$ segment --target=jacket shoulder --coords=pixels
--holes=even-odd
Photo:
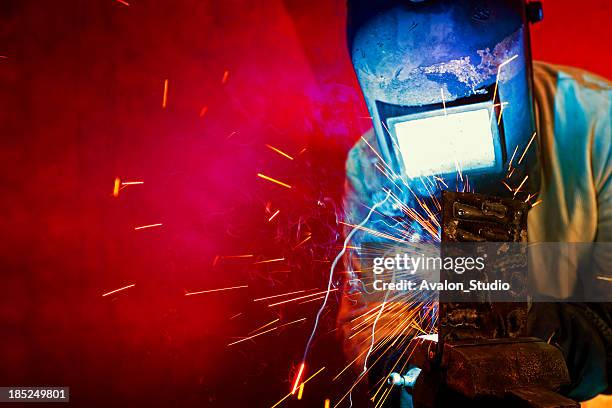
[[[563,106],[555,106],[562,102],[572,102],[572,109],[575,114],[576,108],[588,115],[598,116],[603,115],[609,116],[610,110],[610,101],[612,97],[612,82],[602,77],[579,68],[558,65],[541,62],[534,62],[533,68],[534,74],[534,95],[536,107],[544,108],[549,107],[557,109],[563,108]]]
[[[534,75],[536,86],[543,81],[573,81],[578,86],[597,91],[610,91],[612,88],[612,82],[603,77],[580,68],[547,63],[539,61],[534,61],[533,65]]]

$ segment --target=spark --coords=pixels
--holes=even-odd
[[[164,225],[161,223],[157,223],[155,224],[145,225],[143,226],[135,227],[134,230],[140,230],[149,228],[158,227]]]
[[[442,184],[447,188],[448,188],[448,186],[444,181],[443,179],[437,176],[434,176],[435,179]]]
[[[255,333],[264,328],[280,320],[278,317],[277,319],[273,320],[270,322],[261,326],[258,328],[248,333],[249,335]]]
[[[369,228],[358,225],[349,224],[344,222],[339,222],[339,224],[347,226],[352,228],[356,230],[362,230],[371,234],[372,235],[387,239],[401,243],[405,243],[404,239],[397,238],[391,235],[380,232],[377,231]]]
[[[504,107],[510,103],[511,102],[504,102],[500,103],[497,103],[493,104],[494,109],[495,108],[499,106],[499,115],[497,118],[497,125],[498,127],[501,122],[502,115],[504,112]],[[491,113],[495,112],[494,111],[492,108]]]
[[[501,68],[509,63],[518,57],[518,53],[517,55],[515,55],[509,59],[501,63],[498,67],[497,71],[497,75],[494,89],[493,100],[494,102],[497,95],[498,86],[499,78],[501,72]]]
[[[201,294],[208,293],[223,291],[242,288],[246,288],[249,286],[247,285],[242,285],[240,286],[229,287],[223,288],[215,289],[199,291],[195,292],[189,292],[185,293],[185,296],[189,296]]]
[[[124,189],[125,188],[129,187],[127,186],[137,185],[141,185],[145,183],[142,181],[132,181],[130,182],[123,182],[121,183],[121,187],[118,189],[119,191]]]
[[[265,144],[265,146],[282,156],[290,160],[294,160],[294,158],[286,153],[275,147],[268,144]]]
[[[529,176],[527,174],[520,184],[517,188],[514,193],[514,196],[516,196],[527,180]]]
[[[268,305],[268,307],[271,307],[290,302],[307,298],[320,295],[323,294],[333,292],[339,289],[335,288],[333,289],[332,289],[307,295],[302,296],[300,297],[282,301]]]
[[[596,277],[597,279],[606,281],[611,282],[612,282],[612,278],[611,277],[603,276],[600,275]]]
[[[255,262],[252,264],[260,264],[276,262],[283,261],[286,259],[284,258],[278,258],[274,259],[272,259],[261,261]]]
[[[515,156],[517,152],[519,146],[517,144],[509,162],[508,168],[508,172],[510,171],[512,167],[512,163]]]
[[[280,210],[278,210],[272,214],[273,215],[268,218],[268,222],[272,221],[275,217],[279,214]]]
[[[306,320],[306,318],[302,318],[297,320],[277,326],[268,330],[255,334],[228,344],[227,347],[237,344],[254,338],[259,336],[276,330],[280,328]]]
[[[534,207],[540,204],[542,204],[540,203],[544,200],[541,199],[533,203],[531,207],[533,208]]]
[[[462,173],[461,164],[455,157],[454,160],[455,167],[457,171],[459,177],[462,182],[463,182],[463,177]]]
[[[312,235],[310,235],[304,239],[292,248],[292,249],[296,249],[297,248],[312,238]]]
[[[500,104],[500,110],[497,123],[498,125],[499,126],[501,122],[503,111],[505,106],[509,104],[509,102],[504,102]]]
[[[246,254],[242,255],[224,255],[226,256],[218,255],[213,259],[212,266],[215,267],[219,260],[228,259],[232,259],[249,258],[255,256],[252,254]]]
[[[362,352],[339,372],[332,380],[332,381],[336,381],[342,374],[364,354],[368,351],[366,350],[365,350]]]
[[[379,402],[374,408],[381,408],[383,405],[386,399],[393,389],[393,386],[389,386],[387,390],[384,393]]]
[[[127,289],[135,286],[135,284],[132,284],[113,290],[109,292],[102,294],[102,297],[105,297],[110,295]]]
[[[165,109],[167,105],[168,84],[168,79],[165,79],[164,82],[163,90],[162,107],[163,108]]]
[[[330,399],[325,399],[324,404],[324,408],[330,408]]]
[[[229,320],[232,320],[237,317],[243,314],[242,313],[241,311],[240,313],[238,313],[231,317],[230,318]]]
[[[116,0],[117,2],[126,6],[130,6],[130,4],[124,0]]]
[[[312,299],[304,301],[305,302],[301,302],[298,304],[305,304],[311,302],[317,301],[322,299],[326,296],[324,295],[321,296],[313,299]]]
[[[361,139],[362,141],[366,143],[366,144],[378,158],[380,161],[382,163],[394,174],[392,169],[391,168],[377,151],[366,139],[366,138],[362,136]]]
[[[513,191],[512,187],[509,184],[502,180],[501,182],[509,191]]]
[[[381,124],[388,134],[391,135],[391,134],[387,126],[384,121],[381,120]],[[398,151],[400,151],[401,150],[399,146],[395,140],[395,138],[391,138],[393,144]]]
[[[283,397],[283,398],[273,405],[272,404],[271,408],[274,408],[281,404],[281,403],[292,395],[293,395],[290,391],[288,394]],[[304,382],[303,380],[303,384],[305,384],[321,372],[327,367],[322,367],[322,368],[312,375],[307,379]]]
[[[208,110],[208,106],[203,106],[205,107],[202,107],[199,113],[199,117],[201,118],[204,117]]]
[[[289,189],[293,188],[292,187],[292,186],[282,182],[278,180],[271,177],[265,175],[261,173],[257,173],[257,176],[261,178],[277,184]]]
[[[440,88],[440,90],[443,106],[444,111],[444,115],[447,116],[447,112],[445,100],[444,95],[443,88]]]
[[[532,143],[536,136],[536,132],[534,132],[523,153],[520,158],[518,162],[520,165],[527,152]]]
[[[120,179],[119,177],[116,177],[114,181],[113,197],[118,197],[119,193],[120,185],[121,184]]]
[[[298,392],[297,399],[300,400],[302,399],[302,397],[304,389],[304,383],[301,383],[298,389]]]
[[[222,84],[228,83],[227,82],[229,74],[229,71],[227,70],[225,70],[222,78]]]
[[[299,370],[295,379],[295,382],[291,393],[294,394],[299,384],[299,380],[300,380],[305,367],[305,363],[303,361],[302,364],[300,366]]]
[[[265,297],[260,298],[252,300],[255,302],[274,298],[286,296],[293,294],[301,293],[313,290],[315,290],[318,288],[314,288],[312,289],[302,290],[291,292],[281,294]]]

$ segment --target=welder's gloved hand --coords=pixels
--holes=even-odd
[[[564,355],[572,383],[561,391],[569,397],[581,401],[589,399],[609,389],[610,383],[612,344],[611,312],[612,308],[610,304],[562,303],[534,303],[531,307],[528,319],[528,334],[546,340],[560,349]]]

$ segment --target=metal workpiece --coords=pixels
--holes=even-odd
[[[558,394],[559,389],[570,382],[569,374],[561,350],[537,338],[517,338],[446,342],[442,353],[430,353],[426,350],[436,349],[435,341],[427,340],[416,346],[415,354],[420,356],[414,362],[418,361],[423,367],[413,385],[404,388],[413,395],[414,408],[432,408],[453,406],[489,407],[494,405],[500,408],[504,407],[577,408],[579,404]],[[396,379],[399,386],[404,384]]]
[[[569,384],[570,378],[561,351],[555,347],[535,338],[522,338],[518,339],[503,339],[461,344],[445,343],[441,366],[445,372],[446,384],[452,389],[470,398],[493,396],[502,398],[514,389],[530,387],[540,387],[551,390],[557,390],[563,385]]]
[[[526,265],[527,267],[527,251],[506,251],[504,242],[516,243],[526,242],[528,205],[521,201],[508,198],[501,198],[480,194],[451,192],[445,191],[442,195],[442,257],[475,257],[479,255],[487,258],[487,267],[482,270],[464,274],[446,270],[440,272],[440,281],[459,282],[467,282],[475,278],[484,282],[493,281],[497,278],[513,283],[512,302],[492,302],[488,292],[470,292],[461,294],[462,299],[457,299],[457,294],[440,293],[439,335],[441,348],[446,340],[513,338],[524,336],[528,307]],[[495,251],[491,251],[491,244],[479,246],[479,242],[499,242]]]
[[[527,214],[530,206],[519,199],[494,197],[482,194],[444,191],[442,195],[443,205],[442,224],[442,242],[527,242]],[[461,235],[466,233],[471,234],[472,240]]]
[[[519,273],[527,264],[527,253],[522,251],[508,251],[506,247],[527,241],[527,215],[529,208],[523,201],[480,194],[451,192],[442,193],[442,257],[486,256],[488,267],[478,271],[470,271],[473,275],[453,270],[440,270],[440,280],[459,282],[475,277],[488,282],[492,276],[513,280],[517,285],[511,302],[496,302],[481,292],[462,293],[462,301],[441,291],[439,296],[438,338],[416,339],[410,363],[422,369],[412,387],[404,388],[412,394],[414,408],[431,408],[455,406],[486,407],[578,408],[579,404],[556,393],[571,381],[563,353],[556,347],[540,339],[525,336],[528,310],[528,294],[526,288],[526,275]],[[406,381],[399,375],[393,379],[398,385]]]

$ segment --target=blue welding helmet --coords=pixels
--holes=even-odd
[[[348,44],[353,66],[372,118],[381,156],[393,171],[394,177],[400,177],[419,195],[430,194],[427,184],[413,181],[429,177],[445,184],[444,189],[455,190],[467,181],[472,191],[503,196],[515,194],[502,181],[514,188],[530,174],[520,190],[521,194],[538,192],[537,153],[532,95],[532,73],[528,21],[539,21],[542,15],[540,3],[526,3],[522,0],[348,0]]]

